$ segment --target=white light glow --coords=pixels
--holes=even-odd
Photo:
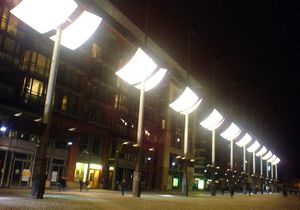
[[[66,28],[62,30],[61,43],[61,45],[70,49],[73,50],[77,49],[79,47],[91,37],[94,33],[100,24],[102,19],[102,18],[99,17],[93,14],[86,11],[84,11],[74,22]],[[50,37],[51,40],[55,41],[57,35],[53,35],[55,36]]]
[[[237,146],[242,147],[248,144],[252,139],[252,138],[247,132],[237,143],[236,141],[236,145],[239,145]]]
[[[200,125],[209,130],[214,130],[218,128],[224,121],[224,119],[222,115],[215,109],[214,109],[212,113],[204,120],[200,123]]]
[[[277,157],[271,164],[273,165],[277,165],[280,161],[281,160]]]
[[[273,155],[269,160],[268,158],[267,162],[271,162],[275,161],[277,157],[276,156],[274,153]]]
[[[269,151],[266,155],[262,157],[263,160],[267,160],[268,159],[273,155],[271,151]]]
[[[241,131],[241,129],[233,123],[231,123],[231,124],[225,131],[220,134],[224,139],[231,141],[238,137],[240,135]]]
[[[140,48],[138,48],[138,49],[134,55],[128,63],[122,68],[115,73],[115,74],[121,78],[126,82],[131,85],[135,84],[140,83],[152,74],[153,72],[157,67],[156,63]]]
[[[4,132],[8,129],[4,126],[1,126],[0,131],[2,132]]]
[[[267,151],[266,147],[264,145],[256,154],[257,157],[264,155]]]
[[[164,77],[167,72],[167,69],[161,68],[159,70],[148,79],[145,82],[145,89],[143,90],[148,91],[150,90],[156,86],[157,86],[157,84],[161,82],[161,81]],[[141,84],[134,86],[139,89],[140,89],[141,85]]]
[[[191,109],[193,112],[200,104],[202,99],[199,100],[199,98],[190,88],[186,87],[186,88],[182,94],[172,103],[169,106],[176,111],[181,113],[182,114],[191,113]]]
[[[78,5],[72,0],[23,0],[14,8],[10,12],[25,23],[31,27],[35,30],[41,33],[45,33],[56,28],[67,20],[68,17],[74,12]],[[88,25],[90,24],[85,24]]]
[[[247,151],[250,152],[254,152],[260,147],[260,143],[257,141],[255,141],[251,146],[247,148]]]

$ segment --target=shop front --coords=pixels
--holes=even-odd
[[[81,180],[84,182],[86,182],[86,180],[89,180],[89,188],[95,188],[93,189],[99,188],[100,182],[100,180],[102,176],[102,165],[98,164],[87,163],[77,162],[74,176],[74,180],[78,182]]]

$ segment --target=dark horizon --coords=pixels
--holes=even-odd
[[[299,1],[280,2],[282,1],[263,2],[259,1],[243,2],[202,1],[175,2],[171,1],[149,1],[149,15],[147,32],[152,39],[184,67],[203,85],[207,98],[211,98],[213,87],[213,72],[215,72],[216,103],[225,110],[233,109],[233,118],[242,124],[259,139],[261,143],[265,145],[281,158],[279,169],[280,178],[296,177],[300,178],[300,166],[296,163],[300,149],[299,127],[300,114],[298,109],[299,105],[299,75],[298,71],[300,42],[299,40],[300,16],[296,9],[300,7]],[[110,0],[116,6],[138,26],[145,31],[145,25],[147,5],[147,0],[126,0],[120,1]],[[190,50],[187,49],[190,40]]]

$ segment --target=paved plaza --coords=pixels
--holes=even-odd
[[[31,210],[35,209],[44,210],[95,210],[144,210],[148,209],[163,210],[229,210],[300,210],[300,196],[290,195],[286,198],[283,198],[281,194],[248,195],[236,194],[232,199],[228,194],[212,197],[207,194],[192,193],[189,197],[183,197],[179,195],[172,194],[152,193],[143,193],[141,198],[132,197],[131,192],[127,192],[123,198],[120,193],[121,192],[102,190],[91,190],[88,192],[79,192],[75,190],[70,190],[62,192],[51,190],[46,191],[45,196],[43,200],[38,200],[31,197],[30,190],[18,189],[0,189],[0,209],[21,210]]]

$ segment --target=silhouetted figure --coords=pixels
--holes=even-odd
[[[80,189],[79,187],[81,193],[81,191],[82,191],[84,183],[82,179],[80,179],[79,181],[79,185]]]
[[[124,196],[125,186],[126,188],[126,182],[124,178],[120,183],[120,188],[122,196]]]
[[[234,187],[232,185],[230,188],[230,192],[231,198],[233,198],[234,192]]]
[[[86,191],[88,191],[88,187],[90,183],[88,179],[87,179],[85,183],[85,187]]]

